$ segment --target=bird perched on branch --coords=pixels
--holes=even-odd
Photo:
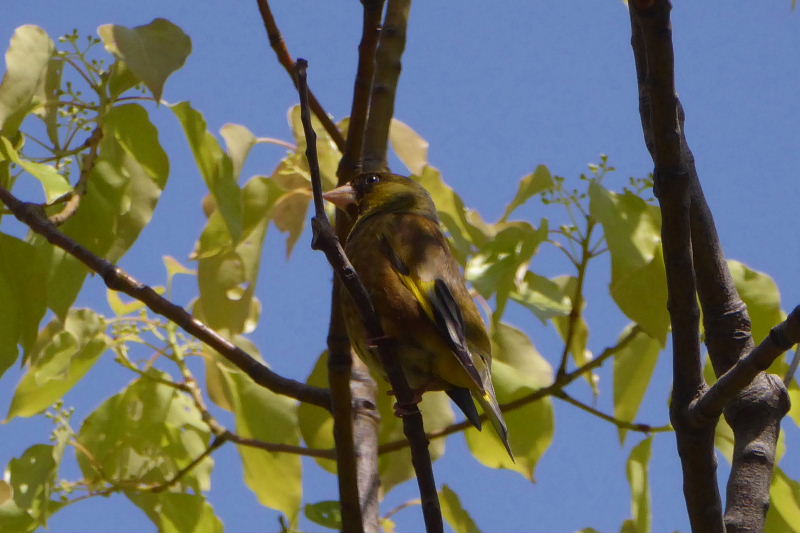
[[[476,428],[481,429],[481,420],[473,400],[477,400],[513,459],[508,440],[508,431],[496,399],[491,377],[491,345],[483,321],[466,287],[464,278],[443,234],[432,198],[422,186],[408,178],[390,173],[367,173],[359,176],[351,183],[327,192],[324,197],[342,209],[355,204],[358,216],[347,239],[346,253],[370,296],[386,336],[395,341],[395,351],[410,387],[418,399],[425,391],[444,390]],[[341,299],[349,337],[360,357],[373,369],[382,369],[377,358],[370,348],[376,340],[369,339],[359,314],[349,294],[343,294]]]

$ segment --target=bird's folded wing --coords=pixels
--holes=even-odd
[[[467,346],[463,316],[458,305],[445,281],[439,277],[431,281],[424,281],[419,278],[397,252],[386,235],[382,235],[380,240],[383,253],[389,260],[402,282],[414,296],[430,320],[434,323],[441,334],[451,347],[454,354],[460,364],[481,392],[485,390],[480,374],[474,364]]]

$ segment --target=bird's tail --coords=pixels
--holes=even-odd
[[[508,430],[501,411],[496,399],[493,386],[490,381],[483,393],[478,393],[475,395],[482,408],[505,447],[512,461],[514,461],[514,456],[508,440]]]

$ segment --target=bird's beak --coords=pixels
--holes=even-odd
[[[348,206],[356,204],[355,191],[350,184],[346,184],[331,190],[323,194],[324,199],[331,202],[340,209],[347,211]]]

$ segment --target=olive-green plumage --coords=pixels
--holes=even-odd
[[[397,356],[411,388],[419,395],[426,391],[444,390],[479,430],[481,421],[472,399],[478,400],[512,458],[506,426],[496,400],[491,378],[491,344],[479,312],[468,292],[462,273],[450,250],[441,228],[432,199],[421,185],[405,177],[387,173],[360,174],[352,183],[326,193],[325,198],[342,207],[355,203],[358,216],[346,242],[346,253],[369,293],[385,334],[395,340]],[[349,336],[358,354],[374,371],[382,368],[372,350],[361,320],[348,294],[343,294],[341,299]]]

